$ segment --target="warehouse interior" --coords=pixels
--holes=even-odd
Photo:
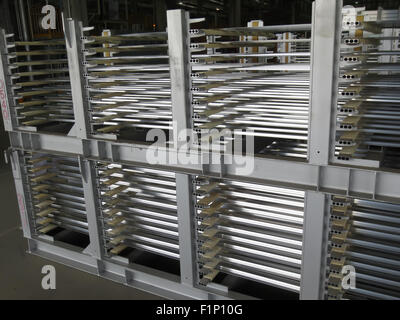
[[[3,218],[0,228],[0,273],[10,275],[0,279],[0,299],[112,299],[135,300],[184,299],[341,300],[400,300],[400,0],[206,0],[0,0],[0,68],[2,116],[0,123],[0,187]],[[152,163],[148,157],[152,132],[167,139],[156,155],[196,155],[201,163]],[[57,290],[43,290],[41,267],[51,264],[57,268]],[[43,29],[43,21],[48,5],[55,8],[55,28]],[[187,152],[178,150],[186,145],[176,133],[189,129],[195,142]],[[356,280],[356,285],[344,286],[347,268]],[[253,170],[243,171],[235,159],[247,160]],[[217,149],[219,163],[206,163]]]

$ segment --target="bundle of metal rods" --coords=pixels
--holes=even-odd
[[[334,198],[332,208],[330,227],[330,254],[328,260],[329,269],[328,292],[329,298],[338,299],[383,299],[396,300],[400,299],[400,220],[399,216],[400,210],[399,205],[354,199],[348,199]],[[354,283],[343,281],[344,275],[341,270],[346,266],[354,266]],[[343,289],[342,282],[352,286]]]
[[[19,126],[33,130],[52,131],[64,133],[68,133],[72,127],[74,122],[74,117],[71,92],[71,86],[70,82],[66,48],[64,39],[56,40],[28,41],[10,41],[11,37],[4,37],[7,44],[7,52],[2,54],[7,54],[8,59],[15,109],[15,115]],[[6,33],[2,32],[2,36]]]
[[[102,222],[105,230],[104,234],[107,254],[112,256],[121,254],[127,249],[137,249],[173,259],[179,259],[179,248],[178,225],[176,202],[176,191],[175,174],[163,171],[103,163],[97,163],[102,211]]]
[[[38,234],[46,234],[56,229],[60,228],[88,235],[88,227],[83,189],[82,180],[79,164],[76,158],[45,154],[33,153],[26,152],[23,156],[24,169],[28,178],[29,194],[35,215],[32,222]]]
[[[273,33],[262,28],[231,28],[229,29],[200,29],[191,30],[193,111],[194,115],[194,127],[198,133],[216,129],[221,130],[226,129],[237,130],[235,137],[239,138],[248,135],[263,140],[263,152],[268,154],[274,149],[273,154],[301,158],[307,158],[308,124],[309,120],[310,52],[310,39],[306,38],[304,32],[290,33],[290,37]],[[299,47],[305,50],[300,52]]]
[[[400,111],[398,107],[400,100],[400,51],[398,46],[400,33],[399,29],[394,28],[397,24],[400,28],[400,19],[386,26],[378,21],[376,16],[371,18],[368,12],[358,12],[358,16],[353,16],[354,21],[350,22],[351,18],[348,14],[344,14],[343,35],[341,46],[341,54],[339,84],[336,157],[341,161],[352,161],[356,163],[359,159],[377,161],[379,166],[383,163],[392,166],[385,159],[385,153],[392,148],[396,149],[400,148]]]
[[[303,219],[304,207],[304,192],[271,187],[256,184],[217,180],[198,177],[195,181],[197,230],[199,283],[206,286],[211,282],[216,281],[218,276],[228,275],[295,292],[299,292],[300,288],[302,250]]]
[[[305,39],[302,40],[306,40],[308,41],[296,42],[291,42],[290,52],[311,52],[311,43],[307,37],[309,35],[304,35]],[[307,57],[297,56],[293,58],[292,57],[292,62],[295,63],[310,63],[311,59],[311,57]]]
[[[129,140],[134,139],[135,132],[154,128],[168,130],[172,129],[171,92],[167,38],[167,33],[147,33],[112,36],[109,32],[105,31],[102,36],[88,36],[83,38],[84,58],[88,83],[88,95],[90,99],[91,123],[94,135],[112,135]]]

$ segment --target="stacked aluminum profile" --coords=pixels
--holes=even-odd
[[[399,257],[400,249],[400,206],[394,204],[337,197],[332,200],[330,247],[329,263],[328,298],[333,299],[400,299],[400,261]],[[342,288],[340,284],[345,280],[341,270],[345,266],[353,266],[356,273],[355,286],[348,281],[349,287]]]
[[[227,274],[299,293],[300,288],[304,202],[304,192],[288,190],[260,185],[230,181],[210,180],[199,176],[195,181],[197,203],[196,205],[198,225],[197,229],[198,259],[200,278],[200,283],[205,286],[216,279],[220,275]]]
[[[58,232],[66,230],[88,236],[88,226],[86,214],[85,202],[79,163],[77,158],[54,155],[55,154],[42,154],[25,152],[22,157],[21,162],[28,180],[25,182],[29,189],[30,204],[34,213],[31,222],[37,235],[53,234],[57,228]]]
[[[169,61],[167,39],[167,33],[155,33],[118,35],[114,36],[108,31],[104,31],[102,36],[82,36],[82,51],[84,56],[85,74],[87,85],[92,131],[94,135],[115,135],[114,139],[135,140],[135,128],[140,130],[157,129],[171,130],[170,124],[172,120],[171,107],[171,89],[169,71]]]
[[[307,149],[309,114],[309,95],[310,77],[309,73],[310,39],[306,38],[304,30],[293,28],[293,32],[282,35],[275,31],[259,27],[250,27],[246,28],[214,29],[191,29],[191,47],[193,106],[194,127],[198,133],[203,133],[201,143],[208,142],[209,136],[213,141],[220,137],[211,131],[227,129],[235,132],[233,139],[239,139],[249,135],[262,142],[258,152],[277,156],[294,157],[302,159],[307,158]],[[261,23],[253,22],[249,25],[257,25]]]
[[[6,153],[13,171],[24,236],[32,253],[137,288],[168,298],[217,299],[400,299],[399,269],[400,227],[400,172],[395,169],[400,153],[396,148],[397,138],[398,31],[400,20],[399,10],[366,11],[342,6],[342,0],[315,0],[312,24],[266,26],[260,21],[251,21],[247,27],[212,29],[198,27],[204,19],[193,19],[183,10],[167,11],[168,32],[114,35],[109,29],[100,34],[72,19],[64,19],[65,40],[16,41],[2,30],[0,40],[0,100],[5,126],[10,135],[11,147]],[[216,141],[213,147],[244,141],[246,137],[254,138],[255,152],[230,153],[229,147],[217,155],[217,163],[209,163],[210,140]],[[180,136],[181,129],[201,138],[188,151],[179,149],[188,141]],[[349,268],[355,272],[356,287],[343,287]],[[150,145],[146,137],[151,129],[155,129],[157,145]],[[181,161],[182,155],[200,162]],[[224,128],[235,132],[225,137]],[[243,171],[244,160],[251,170]],[[392,170],[380,169],[388,165]]]
[[[369,14],[361,9],[349,8],[343,10],[343,32],[340,57],[340,65],[338,107],[337,140],[336,157],[342,161],[348,161],[356,159],[369,160],[371,165],[397,166],[397,161],[386,153],[396,153],[400,145],[400,132],[399,111],[397,107],[400,101],[399,89],[400,81],[399,57],[400,53],[398,44],[399,38],[399,29],[391,21],[396,18],[397,10],[391,15],[386,14],[381,21],[377,21],[379,17]]]
[[[74,124],[74,118],[67,55],[64,39],[33,41],[13,41],[14,35],[7,35],[3,30],[0,35],[0,42],[4,52],[3,60],[6,67],[5,82],[9,83],[12,91],[13,99],[11,112],[15,122],[15,126],[23,130],[62,133],[68,133]]]
[[[98,163],[98,172],[100,197],[102,206],[102,223],[104,230],[106,254],[119,255],[125,250],[135,248],[173,259],[179,259],[179,247],[175,177],[174,173],[135,167]]]

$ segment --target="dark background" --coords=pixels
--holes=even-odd
[[[1,27],[8,26],[7,31],[11,27],[16,27],[15,21],[11,21],[15,16],[15,8],[20,2],[24,3],[27,12],[38,11],[46,4],[52,4],[59,10],[72,7],[76,4],[78,10],[87,12],[82,19],[90,25],[102,28],[119,29],[125,31],[164,31],[166,24],[166,10],[179,8],[189,10],[192,17],[206,17],[210,27],[244,26],[248,21],[258,19],[264,20],[265,25],[297,23],[309,23],[311,19],[312,0],[178,0],[55,0],[0,0],[0,23]],[[380,6],[386,9],[397,9],[400,5],[400,0],[345,0],[344,4],[351,4],[359,6],[366,6],[368,10],[373,10]]]

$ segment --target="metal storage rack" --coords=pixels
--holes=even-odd
[[[54,101],[43,114],[31,113],[37,121],[53,119],[74,124],[72,130],[30,130],[21,124],[21,110],[12,54],[11,36],[1,31],[0,88],[3,119],[12,144],[6,155],[12,165],[23,229],[31,253],[137,288],[170,298],[216,299],[267,298],[278,291],[292,299],[399,298],[399,238],[400,172],[364,157],[343,156],[348,148],[384,154],[393,162],[398,160],[395,150],[366,148],[377,138],[351,131],[346,135],[341,131],[368,127],[370,115],[381,114],[384,122],[397,112],[387,100],[378,105],[363,101],[378,91],[386,97],[385,85],[397,83],[398,48],[386,46],[397,37],[386,33],[400,27],[400,11],[343,11],[341,0],[316,0],[313,7],[313,19],[310,25],[260,26],[212,30],[192,28],[203,22],[180,10],[168,11],[168,29],[167,33],[92,36],[80,22],[68,19],[64,23],[68,71],[64,59],[59,73],[70,78],[70,90],[62,77],[63,92],[72,92],[73,120],[65,102]],[[174,137],[167,146],[157,148],[158,157],[176,160],[185,142],[176,133],[183,129],[252,128],[256,139],[254,155],[224,153],[219,164],[148,163],[148,154],[156,150],[143,139],[148,129],[155,128]],[[344,265],[354,266],[358,271],[358,289],[345,291],[339,285],[342,278],[340,271]],[[189,154],[204,160],[207,152],[204,139]],[[254,164],[254,170],[247,172],[234,160],[238,157]],[[348,47],[350,40],[374,45],[358,51]],[[221,140],[222,145],[245,140],[239,133]],[[364,62],[354,67],[343,59],[350,56]],[[343,101],[342,92],[356,94],[357,100]],[[41,79],[28,81],[37,88],[50,82]],[[23,76],[40,76],[44,71],[36,70]],[[352,35],[342,38],[342,31],[349,31]],[[278,44],[279,50],[271,49],[271,44]],[[42,104],[36,97],[31,103]],[[377,48],[378,38],[383,47]]]
[[[64,39],[36,41],[14,41],[12,35],[6,35],[3,29],[1,36],[2,56],[3,62],[8,71],[4,76],[4,81],[12,92],[12,100],[9,104],[12,129],[37,132],[47,132],[68,134],[73,126],[74,118],[66,48]]]

